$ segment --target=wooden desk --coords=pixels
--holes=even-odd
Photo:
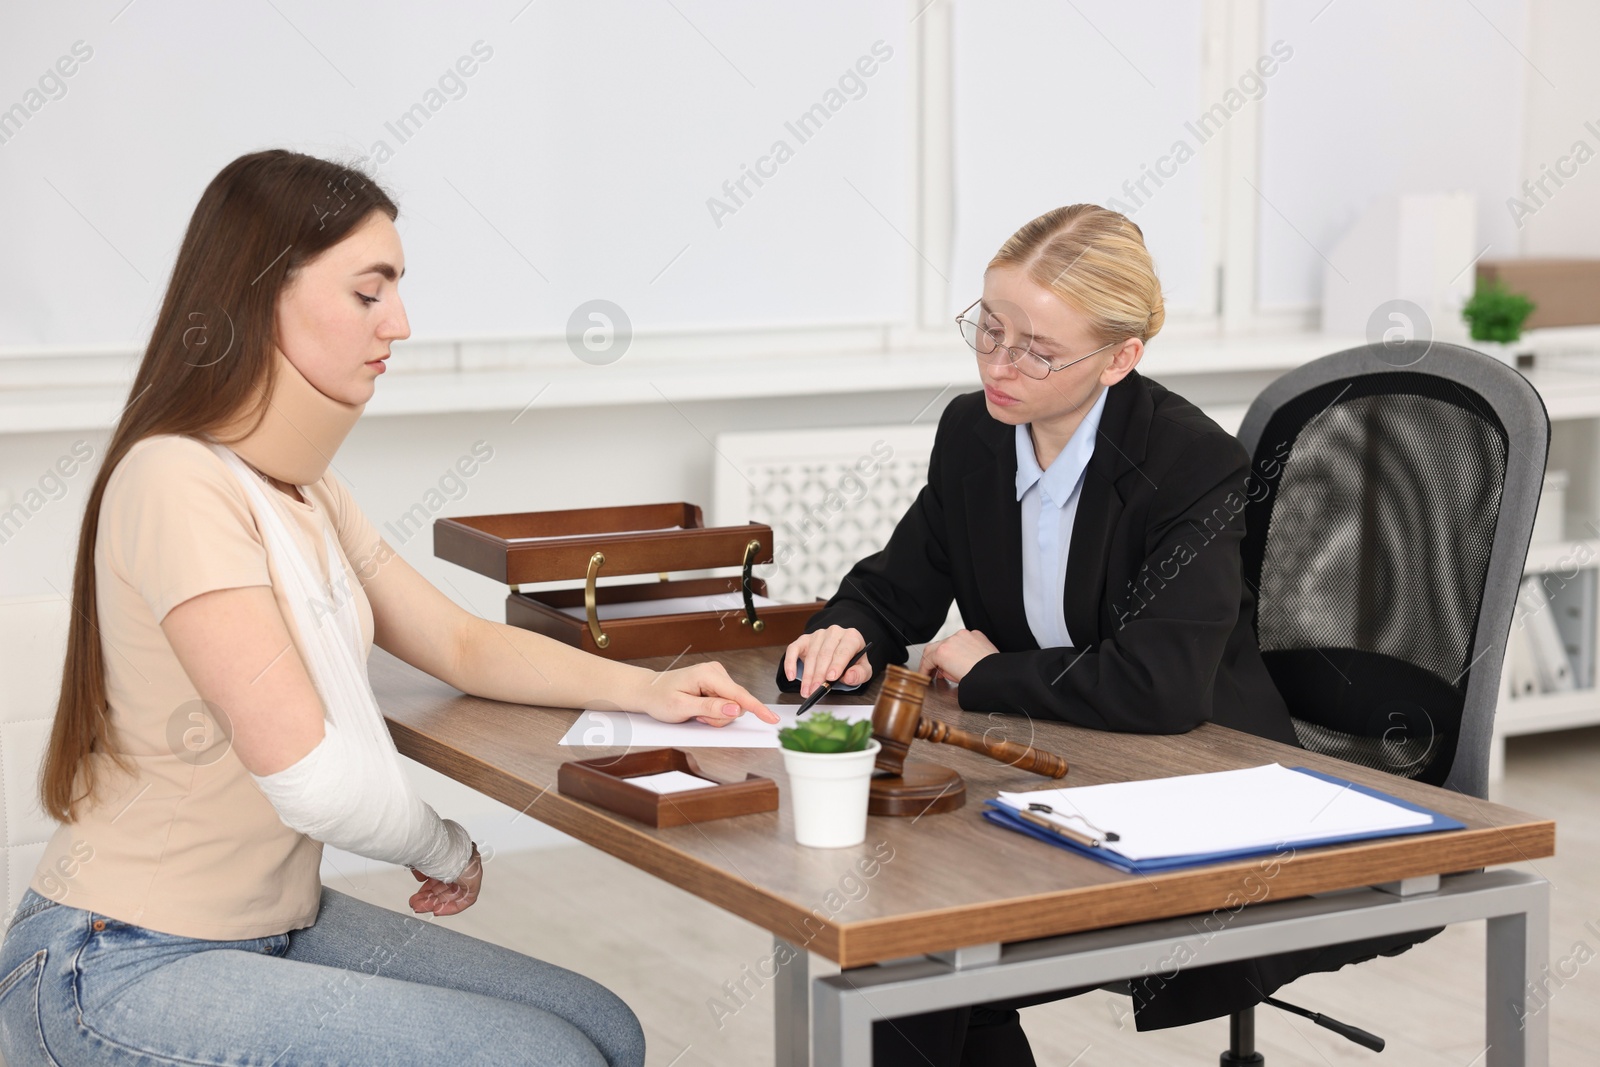
[[[858,1063],[865,1010],[851,995],[870,986],[873,1006],[890,1015],[932,1010],[950,997],[968,995],[987,966],[998,979],[1003,951],[1029,962],[1038,990],[1088,983],[1056,980],[1051,974],[1098,975],[1092,967],[1051,971],[1040,959],[1099,954],[1113,970],[1103,980],[1141,973],[1109,948],[1156,950],[1197,927],[1193,920],[1172,928],[1174,917],[1215,913],[1227,929],[1206,939],[1207,963],[1318,944],[1461,921],[1456,915],[1490,919],[1489,1065],[1545,1062],[1543,1013],[1521,1020],[1523,984],[1537,974],[1547,952],[1546,883],[1514,872],[1465,875],[1440,889],[1437,876],[1553,855],[1555,823],[1481,800],[1400,779],[1209,724],[1179,737],[1115,734],[1011,716],[962,712],[948,687],[931,690],[924,714],[978,732],[989,730],[1063,754],[1073,769],[1061,785],[1084,785],[1253,766],[1274,761],[1328,771],[1433,808],[1466,824],[1462,831],[1301,850],[1270,868],[1257,859],[1153,875],[1131,875],[990,825],[979,817],[982,801],[1003,789],[1045,788],[1049,781],[949,746],[914,743],[910,758],[938,761],[962,772],[970,798],[959,812],[915,818],[870,818],[866,842],[852,849],[818,850],[795,846],[782,757],[777,750],[699,749],[695,754],[705,772],[724,779],[759,772],[780,783],[779,811],[657,831],[557,793],[554,783],[561,762],[622,751],[557,745],[579,713],[472,698],[375,648],[369,665],[372,683],[401,752],[531,816],[754,923],[801,952],[798,968],[785,968],[778,980],[778,1044],[782,1062],[804,1062],[805,951],[831,960],[846,973],[816,980],[817,1008],[812,1024],[820,1062]],[[799,702],[774,693],[775,648],[715,656],[760,699]],[[1339,895],[1333,903],[1307,895],[1387,884],[1390,893]],[[960,1003],[1012,995],[1016,980],[983,986],[991,992]],[[876,686],[841,701],[875,700]],[[940,975],[951,978],[942,994],[930,987]]]

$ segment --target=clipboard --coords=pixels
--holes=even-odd
[[[1274,854],[1283,844],[1220,852],[1188,854],[1134,861],[1120,855],[1108,847],[1089,847],[1043,830],[1017,817],[1014,813],[996,800],[986,800],[982,816],[987,820],[1000,826],[1108,865],[1124,872],[1141,874],[1172,870]],[[1307,848],[1365,840],[1464,829],[1466,825],[1457,820],[1376,789],[1304,767],[1294,767],[1290,769],[1430,817],[1430,822],[1412,827],[1351,834],[1339,834],[1293,842],[1293,848]]]

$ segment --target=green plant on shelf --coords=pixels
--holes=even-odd
[[[852,723],[836,718],[826,711],[816,711],[795,726],[779,730],[780,744],[785,748],[797,751],[816,753],[837,753],[859,751],[867,749],[873,725],[869,719]]]
[[[1519,339],[1523,324],[1537,305],[1526,296],[1509,290],[1498,279],[1485,284],[1480,284],[1471,298],[1462,306],[1462,316],[1469,325],[1471,338],[1475,340],[1503,342],[1513,342]]]

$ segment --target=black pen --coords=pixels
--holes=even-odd
[[[796,713],[796,719],[805,713],[824,695],[829,692],[838,679],[824,683],[802,702]],[[868,641],[849,661],[839,677],[842,678],[860,659],[872,647],[872,642]]]

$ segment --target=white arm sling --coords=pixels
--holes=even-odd
[[[325,586],[267,494],[268,489],[230,448],[207,442],[242,482],[292,611],[307,669],[324,708],[325,737],[295,764],[268,776],[250,775],[287,826],[321,842],[377,860],[413,867],[431,877],[453,882],[470,862],[472,843],[464,826],[442,818],[413,791],[371,688],[355,602],[339,545],[326,525],[323,532],[332,586]]]

